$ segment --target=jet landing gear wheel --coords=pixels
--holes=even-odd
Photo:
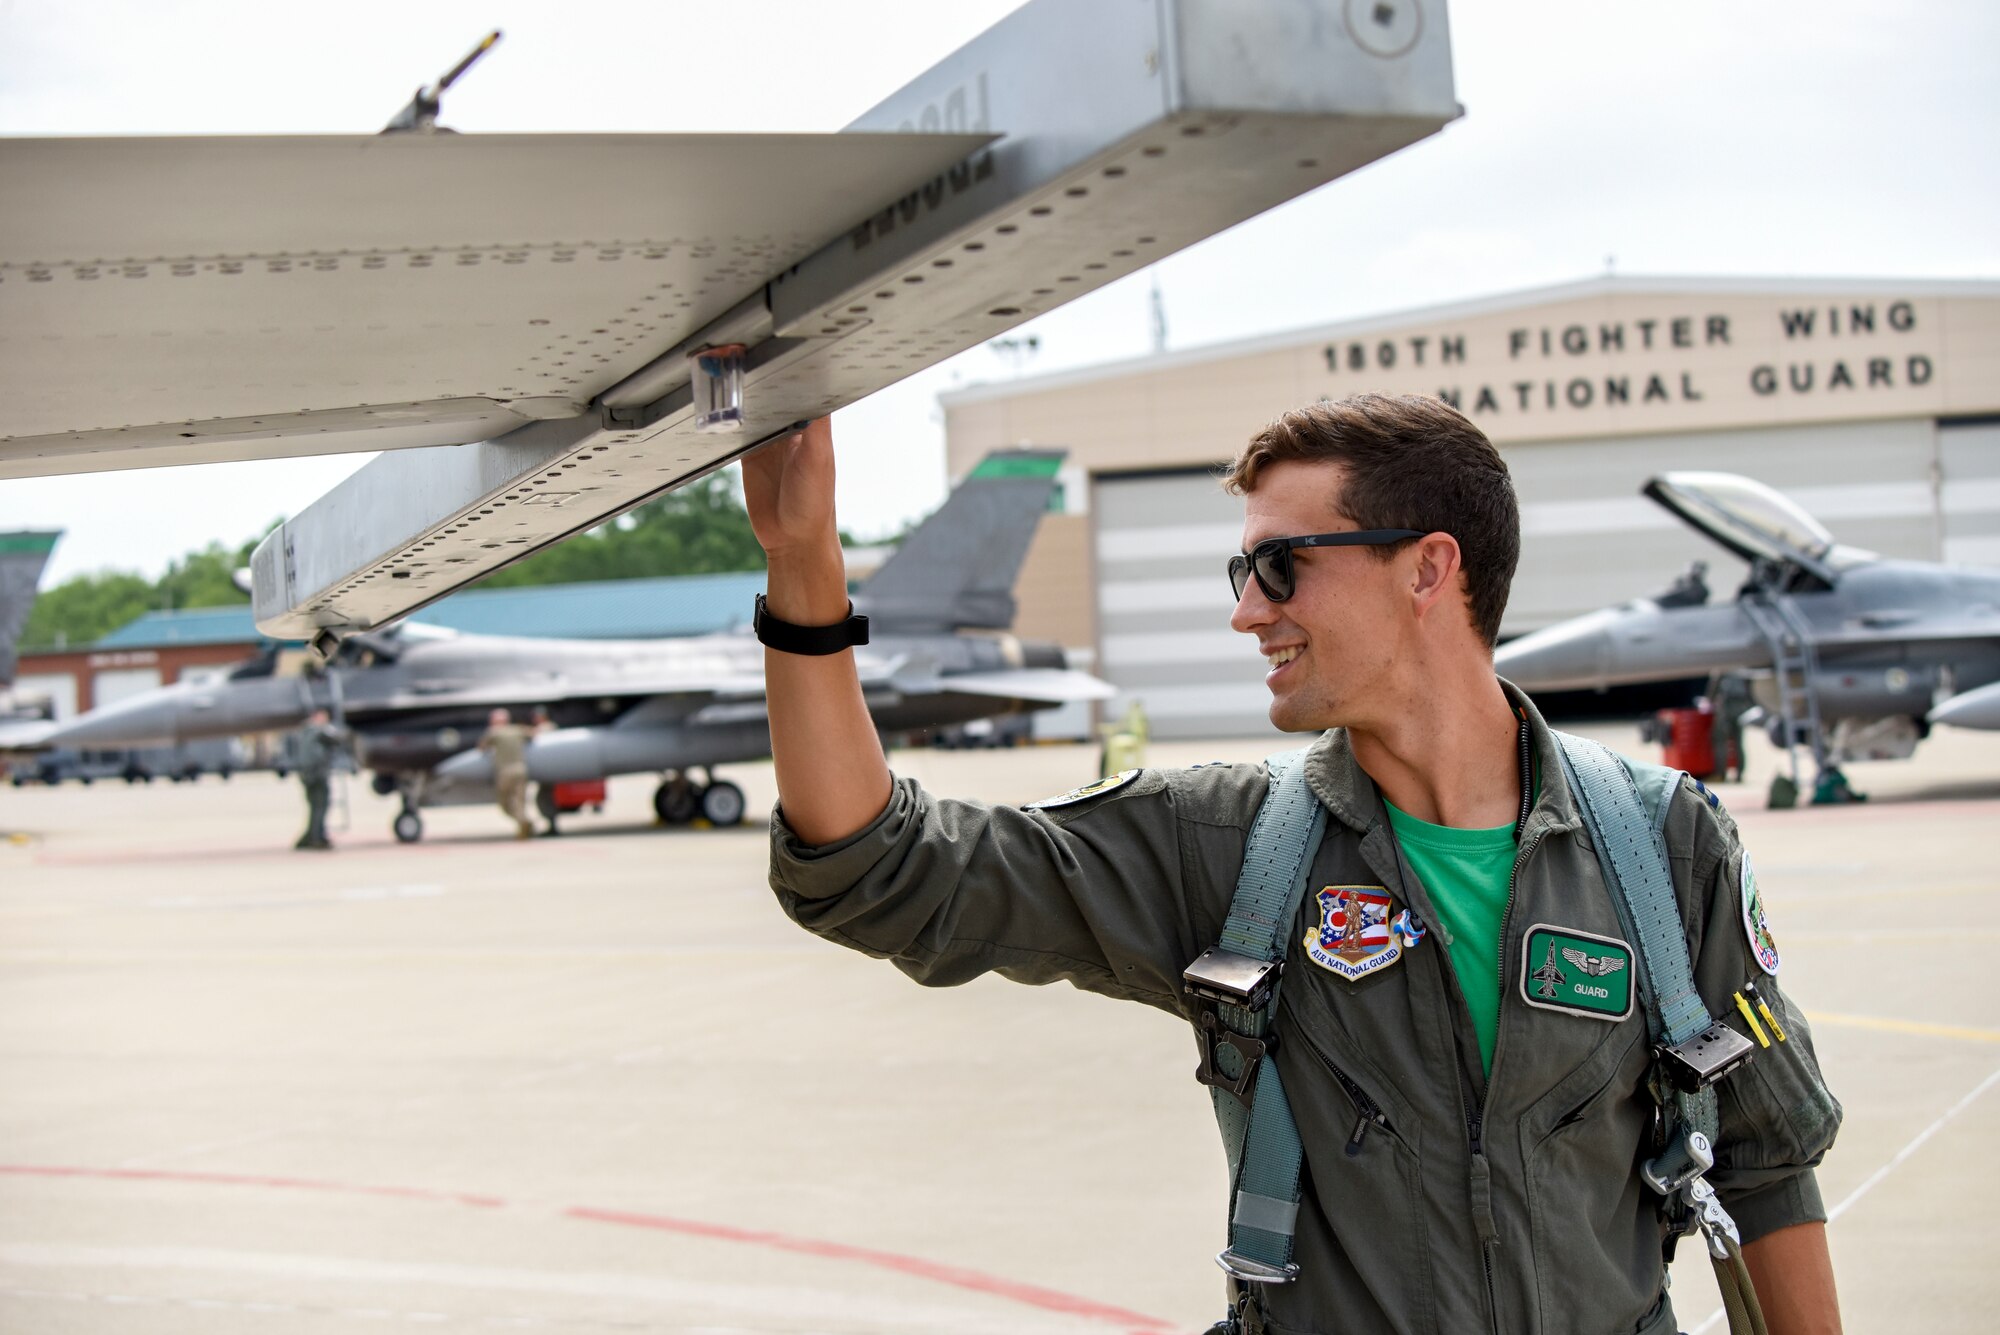
[[[664,779],[653,794],[653,806],[659,821],[669,825],[683,825],[692,820],[699,811],[701,794],[683,775],[675,774]]]
[[[747,805],[744,793],[737,785],[727,781],[715,781],[702,791],[699,804],[702,816],[718,828],[738,825],[743,821]]]
[[[418,812],[411,808],[403,808],[393,820],[392,829],[395,838],[402,843],[416,843],[423,837],[423,822]]]

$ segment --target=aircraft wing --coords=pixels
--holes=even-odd
[[[106,387],[102,374],[33,396],[37,414],[0,428],[7,457],[68,455],[68,467],[207,449],[220,458],[303,449],[335,436],[343,449],[484,443],[386,452],[268,537],[252,562],[258,627],[276,638],[308,639],[382,626],[504,565],[715,469],[803,420],[832,411],[1433,133],[1458,115],[1441,5],[1320,0],[1245,6],[1234,0],[1160,0],[1098,5],[1032,0],[834,136],[677,140],[672,161],[648,162],[624,141],[552,141],[544,151],[517,141],[353,142],[300,148],[317,161],[368,160],[397,184],[362,192],[369,217],[392,224],[339,237],[305,226],[283,236],[190,235],[146,249],[57,250],[66,267],[22,283],[24,302],[106,293],[174,303],[175,322],[120,316],[107,296],[62,329],[69,349],[140,345],[168,355],[160,370]],[[745,347],[741,431],[698,431],[688,353],[719,344]],[[355,296],[261,323],[233,318],[232,291],[314,292],[339,285]],[[427,165],[487,154],[457,175],[482,207],[445,228]],[[261,215],[280,190],[209,198],[211,216]],[[77,410],[97,390],[166,407],[99,417]],[[277,377],[254,398],[226,369],[237,351]],[[278,447],[267,444],[273,413],[296,413]],[[143,212],[115,191],[104,221]],[[265,337],[308,355],[262,360]],[[281,158],[266,165],[289,180],[313,175]],[[205,351],[197,360],[165,351],[184,340]]]
[[[407,135],[0,139],[0,178],[8,182],[8,207],[0,213],[0,261],[14,294],[0,309],[0,477],[479,442],[540,422],[578,419],[601,393],[741,300],[750,277],[782,271],[989,140],[986,135]]]
[[[407,690],[348,707],[355,717],[460,709],[545,705],[573,699],[658,701],[657,713],[684,716],[711,702],[764,698],[764,681],[760,674],[743,673],[696,677],[636,677],[609,685],[600,679],[576,680],[554,674],[539,679],[508,675],[435,689]]]
[[[678,720],[709,706],[763,701],[766,683],[758,663],[762,650],[757,649],[750,663],[736,663],[721,655],[707,666],[692,669],[669,660],[611,674],[553,671],[542,673],[501,672],[458,680],[434,680],[421,687],[347,703],[349,714],[357,718],[417,712],[550,704],[571,700],[615,700],[633,702],[619,717],[619,726],[645,726]],[[863,689],[890,688],[905,660],[861,657],[856,666]]]
[[[1050,668],[1021,668],[1001,671],[942,675],[921,683],[898,683],[904,690],[913,692],[918,688],[943,692],[1061,704],[1109,699],[1117,693],[1112,685],[1090,674],[1074,670]]]

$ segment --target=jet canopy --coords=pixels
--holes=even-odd
[[[1831,585],[1837,570],[1845,564],[1830,532],[1807,512],[1773,488],[1747,477],[1728,473],[1691,471],[1662,474],[1648,482],[1643,493],[1745,560],[1796,566]]]

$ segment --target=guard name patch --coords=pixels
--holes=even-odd
[[[1523,949],[1520,984],[1522,996],[1529,1005],[1611,1022],[1627,1019],[1633,1011],[1633,949],[1624,941],[1547,924],[1538,924],[1528,930]]]
[[[1070,805],[1120,788],[1138,778],[1143,771],[1139,769],[1128,769],[1105,777],[1093,782],[1050,797],[1026,804],[1026,809],[1040,809]]]

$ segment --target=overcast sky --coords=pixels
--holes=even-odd
[[[2000,110],[1992,93],[2000,6],[1976,0],[1897,6],[1859,0],[1685,0],[1671,7],[1584,0],[1458,0],[1449,7],[1458,95],[1468,115],[1433,138],[1022,328],[1041,339],[1027,375],[1141,354],[1149,347],[1148,288],[1155,274],[1164,293],[1171,347],[1186,347],[1602,274],[2000,277]],[[652,0],[647,4],[347,0],[342,4],[0,0],[0,134],[371,132],[491,26],[506,39],[447,99],[445,122],[462,131],[834,131],[1015,6],[1014,0]],[[348,457],[0,482],[0,527],[65,527],[49,580],[108,565],[156,572],[172,557],[215,538],[232,544],[304,506],[366,459]],[[1015,373],[996,352],[978,348],[840,413],[843,521],[861,533],[884,532],[937,503],[944,490],[939,390]]]

